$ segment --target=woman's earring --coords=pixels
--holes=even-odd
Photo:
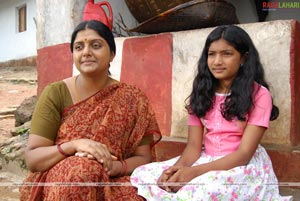
[[[243,64],[240,64],[240,67],[243,67]]]

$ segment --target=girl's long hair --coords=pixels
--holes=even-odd
[[[225,40],[239,52],[241,56],[246,56],[242,67],[240,67],[236,77],[231,85],[230,91],[230,95],[226,97],[224,104],[221,107],[221,111],[224,118],[228,120],[232,120],[235,117],[242,121],[246,121],[246,115],[250,110],[253,105],[254,84],[255,82],[269,89],[269,87],[264,78],[264,70],[260,61],[258,52],[248,34],[242,29],[233,25],[228,25],[224,26],[220,26],[213,30],[208,36],[200,58],[198,62],[197,70],[197,74],[193,82],[192,92],[186,101],[186,108],[190,114],[194,114],[200,118],[201,117],[205,116],[206,112],[212,108],[214,102],[215,94],[219,82],[212,74],[209,70],[207,63],[208,54],[208,50],[212,42],[221,39],[221,38]],[[279,114],[279,109],[273,104],[270,120],[273,120],[277,118]]]

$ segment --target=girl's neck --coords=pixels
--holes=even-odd
[[[216,93],[225,94],[226,94],[230,93],[231,83],[225,82],[220,82],[218,86],[217,85]]]

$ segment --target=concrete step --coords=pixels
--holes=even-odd
[[[37,83],[37,79],[33,79],[21,78],[2,78],[0,81],[0,82],[4,83],[3,82],[9,83],[20,84],[25,84],[36,85]]]
[[[293,187],[283,187],[281,186],[279,187],[280,195],[285,196],[293,196],[293,200],[295,201],[299,201],[300,199],[300,187],[297,188]]]

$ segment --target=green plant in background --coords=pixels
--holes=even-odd
[[[3,167],[4,166],[12,162],[14,163],[22,169],[27,171],[27,169],[24,157],[24,153],[27,143],[29,133],[30,129],[28,128],[21,128],[17,130],[18,135],[15,136],[0,144],[0,165],[1,163]]]
[[[30,129],[31,128],[25,128],[23,127],[21,128],[16,131],[18,135],[23,135],[21,134],[29,133]]]

